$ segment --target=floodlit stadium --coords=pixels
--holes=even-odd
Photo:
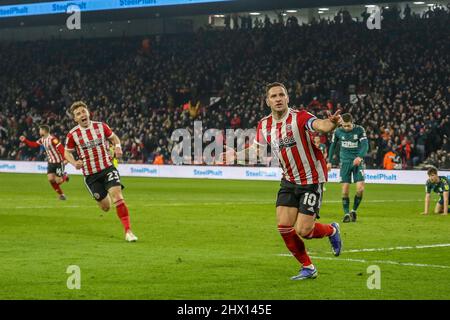
[[[447,2],[317,1],[163,0],[21,1],[0,1],[0,300],[10,300],[447,300],[450,296],[449,185],[450,179],[450,6]]]

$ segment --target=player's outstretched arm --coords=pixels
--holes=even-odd
[[[237,159],[238,162],[245,162],[246,159],[250,159],[252,155],[256,153],[257,157],[261,158],[263,155],[261,151],[262,149],[255,143],[253,143],[253,144],[246,148],[238,152],[234,149],[230,147],[226,147],[226,152],[223,152],[220,156],[220,161],[229,165],[234,163]]]
[[[426,193],[425,198],[425,205],[424,212],[422,214],[424,215],[428,215],[430,200],[430,193]]]
[[[327,112],[328,118],[326,119],[316,119],[312,124],[313,129],[322,133],[328,133],[332,131],[342,122],[342,118],[340,115],[341,110],[337,110],[332,116],[330,112]]]
[[[238,162],[238,163],[248,161],[254,160],[255,162],[259,159],[261,159],[264,155],[262,151],[263,149],[255,142],[247,148],[244,149],[238,152],[236,152],[236,158]]]
[[[37,148],[41,145],[40,144],[36,142],[28,140],[25,136],[20,136],[19,139],[21,142],[25,143],[28,147]]]

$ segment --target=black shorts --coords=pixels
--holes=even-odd
[[[303,214],[310,215],[316,214],[316,216],[319,220],[319,212],[322,200],[323,187],[323,183],[318,184],[302,185],[295,184],[283,179],[280,185],[281,187],[278,193],[276,204],[277,208],[279,206],[293,207],[298,208],[299,212]]]
[[[62,162],[60,163],[48,163],[47,174],[54,174],[59,177],[62,177],[64,174],[64,163]]]
[[[120,181],[120,176],[118,170],[113,166],[111,166],[99,172],[91,175],[85,176],[84,180],[87,187],[90,193],[96,201],[100,201],[104,199],[108,194],[108,190],[112,187],[117,186],[121,186],[122,190],[124,187]]]

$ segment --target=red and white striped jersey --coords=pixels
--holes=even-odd
[[[297,111],[289,108],[288,112],[283,118],[278,121],[273,119],[272,115],[267,116],[259,121],[255,139],[255,143],[261,146],[270,144],[272,151],[278,158],[283,171],[283,178],[293,183],[304,185],[322,183],[327,181],[327,169],[325,160],[321,151],[314,144],[308,131],[314,131],[312,124],[317,118],[305,110]]]
[[[111,137],[113,133],[109,126],[106,123],[91,121],[89,128],[83,128],[79,125],[75,127],[67,134],[66,143],[66,149],[69,151],[76,149],[79,158],[83,163],[82,171],[85,176],[97,173],[113,165],[111,159],[108,149],[109,144],[107,138]]]
[[[64,154],[60,152],[64,150],[61,145],[59,139],[52,135],[48,135],[47,137],[42,137],[35,142],[39,145],[40,145],[44,146],[47,156],[49,164],[50,163],[60,163],[64,161]]]

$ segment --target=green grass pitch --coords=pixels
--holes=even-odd
[[[386,185],[367,185],[357,224],[341,224],[345,252],[337,258],[331,254],[328,239],[309,240],[305,242],[319,273],[317,280],[291,281],[290,277],[298,273],[298,264],[293,257],[285,256],[288,252],[277,230],[274,204],[279,182],[131,178],[123,176],[124,195],[129,207],[133,229],[140,240],[136,243],[125,243],[122,228],[114,209],[107,213],[101,212],[86,190],[80,176],[72,176],[69,183],[62,186],[69,200],[59,201],[43,175],[13,174],[0,174],[0,299],[297,299],[450,299],[450,246],[434,246],[449,243],[450,218],[437,215],[423,216],[424,186]],[[341,221],[340,185],[328,183],[321,211],[321,223]],[[69,276],[66,272],[69,265],[78,265],[81,271],[81,290],[68,290],[66,283]],[[367,269],[371,264],[380,267],[381,289],[368,290],[367,283],[369,276]],[[374,251],[358,251],[361,249],[381,249]],[[410,247],[382,250],[395,247]],[[431,247],[414,248],[422,245]]]

